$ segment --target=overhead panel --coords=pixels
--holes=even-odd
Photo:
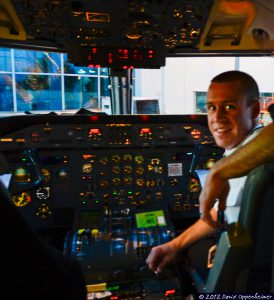
[[[271,54],[274,47],[274,0],[184,0],[121,0],[117,1],[109,0],[83,0],[79,1],[55,0],[3,0],[0,5],[0,47],[23,47],[36,50],[67,52],[69,61],[76,65],[106,67],[121,69],[136,68],[159,68],[165,65],[165,57],[170,56],[219,55],[223,53],[233,55],[249,52],[256,54]]]
[[[22,42],[20,46],[31,47],[38,49],[44,48],[68,52],[69,60],[77,65],[88,66],[97,66],[117,68],[158,68],[165,65],[165,57],[179,51],[197,51],[197,47],[211,8],[213,0],[198,0],[194,1],[186,0],[165,1],[161,0],[92,0],[73,1],[61,0],[12,0],[13,5],[26,31],[27,37],[26,42]],[[9,45],[15,45],[11,41]]]

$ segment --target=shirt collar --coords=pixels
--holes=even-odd
[[[235,147],[234,148],[225,150],[223,157],[224,156],[228,156],[230,155],[235,151],[241,147],[250,136],[254,134],[255,131],[262,128],[263,127],[265,127],[261,124],[256,124],[258,125],[255,125],[253,129],[248,133],[241,143],[240,143]]]

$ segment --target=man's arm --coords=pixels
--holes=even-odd
[[[217,223],[214,221],[209,213],[213,204],[218,197],[219,201],[219,210],[224,210],[226,205],[225,200],[224,191],[227,192],[228,186],[228,179],[233,178],[240,177],[248,174],[249,171],[262,164],[274,160],[274,124],[272,123],[265,127],[255,138],[233,153],[233,154],[218,161],[210,171],[206,179],[205,184],[199,198],[200,206],[201,218],[210,225],[216,227]]]
[[[180,235],[169,242],[152,248],[152,249],[146,261],[150,270],[157,273],[161,273],[165,267],[171,263],[174,259],[178,252],[187,248],[192,245],[196,242],[204,238],[208,237],[212,237],[216,232],[215,228],[213,228],[203,221],[200,219],[197,221],[182,233]],[[217,220],[217,214],[214,208],[210,211],[212,219]]]

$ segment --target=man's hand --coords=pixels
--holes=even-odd
[[[148,266],[151,271],[157,274],[162,272],[165,267],[171,263],[174,259],[176,255],[176,251],[174,247],[172,247],[170,243],[167,243],[160,245],[152,248],[152,249],[146,261],[146,262]]]
[[[215,228],[222,226],[218,222],[214,221],[210,213],[211,210],[214,204],[217,199],[219,200],[218,211],[224,211],[226,207],[226,198],[229,191],[229,185],[228,181],[221,178],[217,176],[217,174],[212,170],[208,175],[206,179],[205,184],[199,197],[200,207],[200,216],[206,223]]]
[[[211,268],[213,265],[213,261],[216,253],[217,247],[216,243],[215,245],[211,246],[208,252],[207,268]]]

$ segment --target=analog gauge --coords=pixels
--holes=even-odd
[[[153,172],[154,169],[152,165],[149,164],[147,167],[149,172]]]
[[[140,155],[136,156],[135,157],[135,162],[138,164],[143,164],[144,162],[144,157]]]
[[[161,166],[159,166],[157,171],[158,171],[159,174],[163,174],[164,170],[165,169]]]
[[[111,159],[113,163],[114,162],[116,163],[120,162],[121,158],[120,155],[115,155],[117,154],[113,155],[112,155]]]
[[[137,179],[136,180],[136,184],[139,188],[140,187],[144,186],[145,182],[144,179],[140,178],[139,178]]]
[[[37,189],[36,193],[36,197],[41,200],[45,200],[49,198],[50,194],[50,187],[41,187]]]
[[[171,186],[175,186],[179,183],[179,179],[174,177],[170,179],[170,184]]]
[[[144,173],[144,168],[143,168],[139,166],[137,167],[135,173],[136,171],[136,174],[140,175]]]
[[[160,178],[161,179],[157,179],[156,182],[157,186],[164,186],[165,182],[164,179]]]
[[[84,173],[88,173],[92,172],[92,164],[90,163],[86,163],[82,165],[82,172]]]
[[[199,180],[195,178],[191,178],[189,184],[188,183],[188,188],[189,192],[193,193],[198,192],[202,191],[201,190],[201,186]]]
[[[52,214],[52,213],[49,206],[47,204],[43,203],[42,205],[37,208],[36,214],[39,218],[44,219],[45,219],[49,218]]]
[[[146,181],[146,186],[149,187],[154,187],[155,185],[155,181],[152,179]]]
[[[128,174],[132,173],[132,167],[128,165],[126,165],[125,167],[124,165],[123,171]]]
[[[133,181],[132,177],[127,177],[129,176],[125,177],[123,180],[123,183],[126,185],[131,185]]]
[[[112,179],[112,184],[115,185],[119,185],[121,181],[121,179],[117,177],[116,177]]]
[[[16,195],[12,196],[12,202],[16,205],[14,206],[21,207],[28,205],[31,201],[31,198],[29,193],[27,192],[23,192],[23,193]]]
[[[105,165],[108,163],[108,158],[106,157],[102,157],[101,159],[100,157],[99,163]]]
[[[101,188],[107,188],[109,186],[109,182],[106,180],[102,180],[102,182],[101,180],[99,184]]]
[[[102,177],[106,177],[108,174],[109,173],[105,170],[103,170],[99,172],[99,175]]]
[[[123,160],[124,162],[128,162],[132,161],[132,155],[130,154],[127,154],[123,155]]]
[[[113,166],[112,169],[112,173],[117,174],[121,173],[120,172],[120,167],[118,166]]]

